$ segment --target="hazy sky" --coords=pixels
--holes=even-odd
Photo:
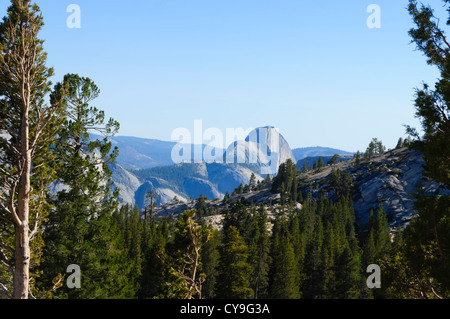
[[[343,1],[259,0],[36,0],[44,15],[45,26],[41,33],[48,56],[48,65],[54,66],[56,73],[54,82],[60,81],[65,73],[75,73],[93,78],[102,91],[96,105],[121,123],[120,135],[125,135],[170,140],[172,131],[181,126],[193,131],[194,120],[202,120],[204,129],[216,127],[224,131],[228,128],[248,128],[270,125],[277,127],[292,148],[321,145],[350,151],[365,150],[372,136],[379,138],[389,147],[394,147],[399,137],[405,135],[403,124],[420,125],[414,117],[413,92],[424,81],[433,85],[439,74],[414,47],[407,33],[413,25],[406,9],[408,0],[347,0]],[[366,22],[370,14],[366,9],[371,3],[381,7],[381,28],[369,28]],[[66,9],[71,4],[77,4],[81,10],[81,28],[68,28],[66,21],[70,14]],[[9,0],[0,0],[0,15],[5,16]],[[442,7],[442,0],[426,1],[433,7]]]

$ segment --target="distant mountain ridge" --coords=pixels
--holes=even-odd
[[[317,162],[321,157],[324,164],[325,165],[327,165],[334,155],[322,155],[318,156],[313,156],[304,158],[297,161],[297,170],[301,170],[303,166],[304,163],[306,163],[306,169],[313,168],[315,162]],[[345,161],[349,160],[353,158],[353,155],[343,154],[342,154],[338,156],[337,162]]]
[[[172,159],[171,154],[173,149],[177,143],[172,141],[164,141],[155,139],[126,136],[116,136],[107,138],[112,142],[113,146],[119,147],[119,155],[116,161],[123,167],[130,170],[135,170],[144,169],[161,166],[166,166],[176,164]],[[319,146],[298,148],[291,149],[286,141],[280,133],[280,149],[282,150],[279,162],[284,162],[287,158],[291,158],[295,163],[307,157],[332,155],[337,154],[354,154],[350,152],[332,148]],[[226,162],[226,154],[231,154],[231,150],[238,144],[245,144],[248,148],[249,142],[249,136],[243,141],[236,141],[228,146],[226,150],[217,149],[218,154],[224,154],[223,161]],[[102,136],[91,134],[91,139],[103,139]],[[248,152],[243,155],[247,157],[247,160],[240,159],[244,162],[248,162]],[[260,131],[261,127],[253,131]],[[253,142],[253,149],[257,149]],[[266,154],[271,154],[270,149]],[[191,148],[194,149],[194,145],[190,145]],[[203,150],[207,145],[202,146]]]
[[[124,168],[132,170],[144,169],[161,166],[166,166],[176,164],[178,164],[172,160],[172,150],[178,143],[176,142],[128,136],[114,136],[107,139],[112,142],[113,147],[117,146],[119,149],[119,155],[117,160]],[[182,146],[191,150],[191,159],[193,162],[194,156],[194,149],[197,147],[193,144],[181,144]],[[91,134],[91,139],[103,139],[104,137],[95,134]],[[222,154],[223,150],[217,149],[218,154]],[[205,144],[200,147],[204,150],[207,145]],[[211,161],[215,158],[208,158],[207,160]]]
[[[296,162],[307,157],[324,156],[332,156],[336,154],[341,155],[353,155],[354,153],[338,149],[328,147],[316,146],[314,147],[310,147],[296,148],[292,150],[296,160]]]
[[[297,157],[306,154],[316,154],[323,155],[339,153],[344,154],[349,152],[323,147],[315,147],[292,150],[282,135],[273,126],[264,126],[251,131],[245,139],[230,144],[226,150],[216,149],[217,158],[209,158],[206,162],[194,163],[194,145],[185,144],[181,145],[191,151],[192,162],[175,163],[172,159],[172,151],[178,142],[173,142],[127,136],[117,136],[109,138],[113,146],[117,146],[119,150],[119,155],[115,163],[110,165],[113,183],[120,191],[120,197],[124,204],[137,205],[142,208],[146,205],[145,194],[153,188],[160,196],[157,200],[158,204],[172,203],[175,197],[180,201],[187,202],[192,198],[196,199],[200,194],[210,199],[223,197],[226,192],[230,193],[241,184],[247,184],[253,172],[258,181],[266,176],[263,168],[275,168],[274,174],[281,163],[289,159],[296,163]],[[103,136],[91,135],[91,138],[103,139]],[[230,164],[230,153],[234,160]],[[203,150],[208,145],[202,145]]]

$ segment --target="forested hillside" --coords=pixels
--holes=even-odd
[[[248,176],[248,183],[241,183],[232,192],[226,191],[224,171],[213,165],[183,166],[162,169],[151,167],[139,172],[146,181],[142,186],[137,178],[121,170],[121,180],[139,188],[141,206],[121,205],[119,188],[114,184],[111,171],[120,151],[109,138],[117,134],[120,124],[96,106],[101,90],[91,78],[70,72],[53,84],[54,69],[48,66],[44,43],[39,34],[44,24],[40,8],[29,0],[11,0],[11,4],[0,25],[0,298],[21,299],[334,299],[398,298],[450,299],[450,108],[450,45],[431,8],[410,0],[407,8],[415,27],[408,32],[416,46],[439,71],[440,77],[433,87],[426,84],[415,92],[414,106],[422,127],[422,136],[416,128],[408,127],[409,140],[399,140],[397,147],[389,150],[375,137],[365,151],[356,153],[347,161],[340,161],[337,153],[325,163],[321,157],[311,166],[297,167],[294,156],[284,140],[283,151],[276,155],[282,160],[275,175],[258,176],[247,169],[234,179]],[[157,207],[158,195],[151,182],[169,178],[184,196],[195,187],[195,198],[181,202],[175,195],[171,204]],[[200,191],[206,172],[219,186],[214,195],[224,193],[223,198],[208,198]],[[368,285],[368,269],[374,266],[382,272],[375,286]],[[186,183],[179,180],[187,174],[193,177]],[[143,164],[140,158],[131,167]],[[165,156],[153,162],[167,161]]]

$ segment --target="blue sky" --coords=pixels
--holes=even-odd
[[[39,36],[46,40],[45,49],[48,54],[48,64],[55,68],[54,82],[60,81],[65,73],[75,73],[92,78],[102,90],[96,105],[121,123],[120,135],[125,135],[170,140],[172,131],[180,126],[193,131],[194,120],[203,120],[203,128],[248,128],[270,125],[278,127],[292,148],[321,145],[350,151],[365,150],[372,137],[380,138],[388,148],[392,148],[405,131],[403,124],[421,126],[414,116],[413,97],[415,88],[423,82],[434,84],[439,74],[414,47],[407,33],[413,25],[406,9],[408,0],[350,0],[346,1],[256,0],[36,0],[44,15],[45,26]],[[65,11],[72,2],[81,8],[81,29],[69,29],[65,21],[70,14]],[[381,29],[370,29],[365,22],[370,14],[365,10],[372,2],[381,8]],[[9,1],[1,0],[0,15],[5,15]],[[433,7],[442,7],[442,0],[426,1]]]

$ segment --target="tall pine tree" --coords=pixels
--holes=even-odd
[[[46,216],[47,209],[45,198],[49,185],[55,178],[55,173],[52,167],[54,156],[49,147],[55,140],[60,122],[56,116],[61,109],[63,92],[58,92],[59,99],[51,98],[48,104],[46,101],[50,92],[50,77],[54,74],[53,69],[46,66],[47,56],[43,49],[43,41],[37,37],[43,25],[43,20],[39,7],[28,0],[12,0],[7,14],[0,25],[0,134],[0,175],[1,179],[0,190],[0,219],[2,234],[0,241],[0,271],[6,275],[0,284],[0,291],[8,297],[27,299],[32,289],[30,285],[30,269],[39,264],[42,245],[40,238],[41,225]]]
[[[107,164],[113,161],[117,155],[117,149],[112,150],[112,146],[106,137],[102,140],[92,140],[89,133],[96,131],[106,134],[114,134],[118,129],[119,124],[111,119],[106,124],[104,113],[91,105],[101,92],[91,79],[68,73],[64,78],[64,82],[56,84],[57,93],[59,87],[66,87],[67,92],[64,98],[64,122],[54,147],[58,157],[58,180],[56,185],[62,188],[49,198],[52,208],[45,226],[44,238],[46,259],[42,266],[45,276],[43,280],[48,286],[52,278],[64,273],[69,264],[76,264],[81,268],[83,289],[62,289],[54,293],[55,296],[74,298],[112,298],[120,296],[130,297],[134,294],[130,275],[132,268],[124,240],[116,236],[118,229],[117,223],[112,216],[118,205],[118,190],[112,191],[111,173]]]
[[[254,292],[250,285],[250,278],[252,271],[251,265],[248,262],[248,247],[239,233],[238,229],[234,226],[229,226],[225,231],[225,233],[220,251],[219,272],[216,295],[218,298],[233,299],[249,299],[254,297]]]
[[[407,131],[415,139],[409,146],[422,152],[425,163],[424,175],[450,189],[450,103],[450,47],[445,28],[450,22],[450,6],[447,0],[443,0],[444,6],[449,14],[446,19],[446,24],[439,24],[440,20],[430,6],[420,4],[415,0],[409,0],[408,10],[416,26],[408,32],[418,49],[427,57],[427,64],[437,67],[440,77],[433,87],[426,83],[415,92],[415,100],[416,116],[420,119],[424,133],[422,138],[415,129],[408,127]],[[406,295],[421,298],[448,298],[450,294],[450,280],[448,275],[450,268],[449,256],[450,252],[450,202],[450,195],[430,196],[420,191],[417,195],[416,208],[419,214],[404,231],[403,236],[404,242],[392,261],[392,267],[397,274],[394,285],[402,287],[402,296]],[[409,276],[413,275],[414,280],[401,280],[406,277],[405,273]]]

